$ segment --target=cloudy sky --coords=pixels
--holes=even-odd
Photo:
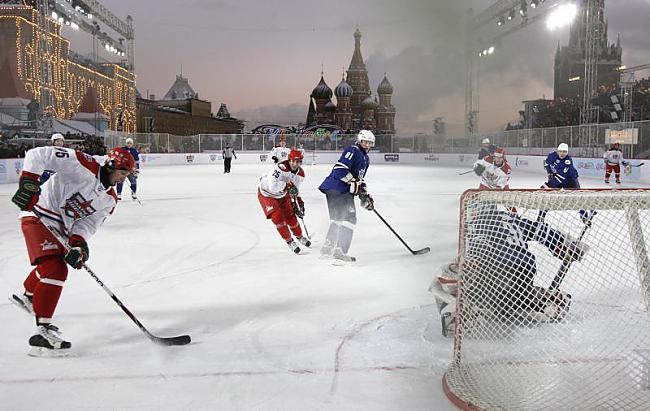
[[[464,102],[464,62],[463,15],[470,6],[479,13],[497,0],[330,0],[326,2],[309,0],[163,0],[151,1],[101,0],[119,17],[133,16],[136,35],[135,60],[138,87],[141,92],[163,96],[181,71],[202,99],[212,101],[215,112],[221,102],[226,103],[233,114],[248,121],[249,128],[262,122],[292,124],[305,121],[309,94],[319,80],[322,66],[326,82],[333,88],[339,83],[344,68],[348,67],[354,47],[353,31],[358,26],[362,33],[362,53],[368,69],[373,95],[385,71],[394,87],[393,103],[397,109],[396,124],[399,134],[431,133],[433,117],[443,116],[451,133],[462,133]],[[480,114],[482,131],[497,130],[516,118],[522,100],[545,97],[553,98],[553,55],[558,42],[565,45],[568,40],[568,29],[549,33],[542,23],[535,23],[504,38],[494,54],[480,63]],[[615,41],[617,33],[621,33],[624,50],[623,61],[628,66],[650,62],[647,17],[650,13],[650,0],[610,0],[605,2],[610,41]],[[89,43],[86,35],[66,33],[71,36],[72,47],[84,51]],[[497,34],[498,27],[491,25],[481,36],[490,37]],[[543,7],[547,7],[560,0],[548,0]]]

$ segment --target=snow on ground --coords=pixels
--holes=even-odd
[[[90,242],[90,266],[154,335],[169,336],[190,333],[193,344],[176,348],[152,345],[85,271],[71,270],[54,321],[73,344],[73,357],[53,359],[27,357],[27,343],[34,321],[3,298],[0,302],[0,321],[4,330],[0,353],[0,408],[14,410],[40,408],[68,410],[81,409],[396,410],[454,410],[441,390],[441,378],[451,358],[452,341],[440,337],[438,315],[428,287],[439,267],[456,256],[459,195],[479,183],[473,174],[458,176],[457,169],[398,165],[371,165],[367,179],[377,209],[413,249],[431,246],[430,254],[413,257],[373,213],[357,208],[358,223],[350,253],[359,259],[355,265],[339,267],[319,258],[318,251],[328,226],[326,202],[317,187],[330,169],[329,165],[305,166],[307,175],[302,191],[306,204],[305,222],[315,244],[301,256],[293,255],[264,216],[256,197],[257,178],[269,165],[240,165],[235,161],[231,175],[214,165],[147,168],[141,173],[139,193],[143,206],[126,199]],[[0,296],[22,290],[22,281],[30,269],[15,207],[10,201],[17,185],[0,185]],[[514,174],[512,188],[537,188],[542,182],[538,175]],[[605,183],[583,180],[584,187],[601,187]]]

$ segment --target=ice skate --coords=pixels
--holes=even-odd
[[[294,253],[298,254],[300,253],[300,249],[298,245],[295,241],[291,240],[292,241],[287,242],[287,244],[289,247]]]
[[[30,337],[29,342],[30,348],[29,355],[37,357],[50,357],[65,356],[69,354],[71,346],[71,343],[63,339],[59,330],[54,324],[41,324],[37,326],[34,334]]]
[[[33,307],[32,302],[32,298],[24,294],[13,294],[9,299],[12,303],[26,312],[31,315],[34,315]]]
[[[306,247],[310,247],[311,245],[311,241],[306,237],[302,236],[297,238],[300,243]]]
[[[132,200],[137,200],[137,195],[134,193],[132,193],[131,196]]]
[[[328,240],[327,239],[321,248],[320,253],[322,255],[319,257],[323,259],[331,257],[333,249],[334,249],[334,244],[330,241]]]
[[[123,200],[122,199],[121,194],[118,194],[117,199],[119,201]]]
[[[336,247],[333,249],[332,256],[334,260],[333,264],[338,265],[342,265],[346,263],[351,263],[356,261],[356,258],[347,254],[344,253],[340,247]]]

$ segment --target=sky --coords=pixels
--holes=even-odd
[[[101,0],[103,4],[121,18],[133,17],[136,36],[135,61],[138,88],[143,95],[150,93],[162,98],[181,71],[201,98],[212,101],[215,112],[220,103],[226,103],[231,113],[247,121],[247,129],[261,123],[293,124],[305,121],[309,95],[320,79],[321,69],[327,83],[332,89],[340,82],[343,70],[348,68],[354,47],[353,32],[357,26],[362,31],[361,51],[368,70],[373,95],[385,72],[394,87],[393,103],[397,108],[396,123],[398,134],[431,133],[433,118],[443,116],[450,133],[462,133],[464,106],[464,60],[463,17],[469,7],[480,12],[496,1],[492,0],[406,0],[399,2],[384,0],[333,0],[326,2],[307,0],[260,1],[248,0],[205,0],[128,2],[123,0]],[[539,22],[505,37],[493,55],[481,62],[480,89],[480,131],[500,130],[508,122],[516,119],[523,100],[553,96],[553,56],[558,43],[568,43],[568,28],[551,33]],[[620,32],[623,40],[623,63],[629,66],[650,62],[650,50],[647,46],[646,16],[650,13],[650,0],[618,0],[605,2],[611,42]],[[69,33],[73,48],[88,48],[89,41],[84,33]],[[487,37],[497,34],[498,27],[492,26],[481,34]],[[549,7],[556,2],[548,0],[543,7]]]

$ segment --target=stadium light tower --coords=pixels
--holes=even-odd
[[[474,59],[491,55],[495,52],[494,46],[503,38],[547,16],[562,4],[554,4],[549,7],[543,7],[544,11],[538,11],[544,3],[544,0],[532,0],[528,10],[528,2],[524,0],[498,0],[476,16],[470,9],[466,17],[466,79],[465,102],[465,138],[470,139],[478,129],[479,103],[479,84],[478,65]],[[479,33],[487,24],[496,24],[500,31],[490,38],[483,33]],[[561,27],[561,24],[567,24],[572,21],[566,10],[557,15],[563,17],[561,21],[554,23],[554,27]],[[518,13],[521,17],[518,23],[513,23]]]

